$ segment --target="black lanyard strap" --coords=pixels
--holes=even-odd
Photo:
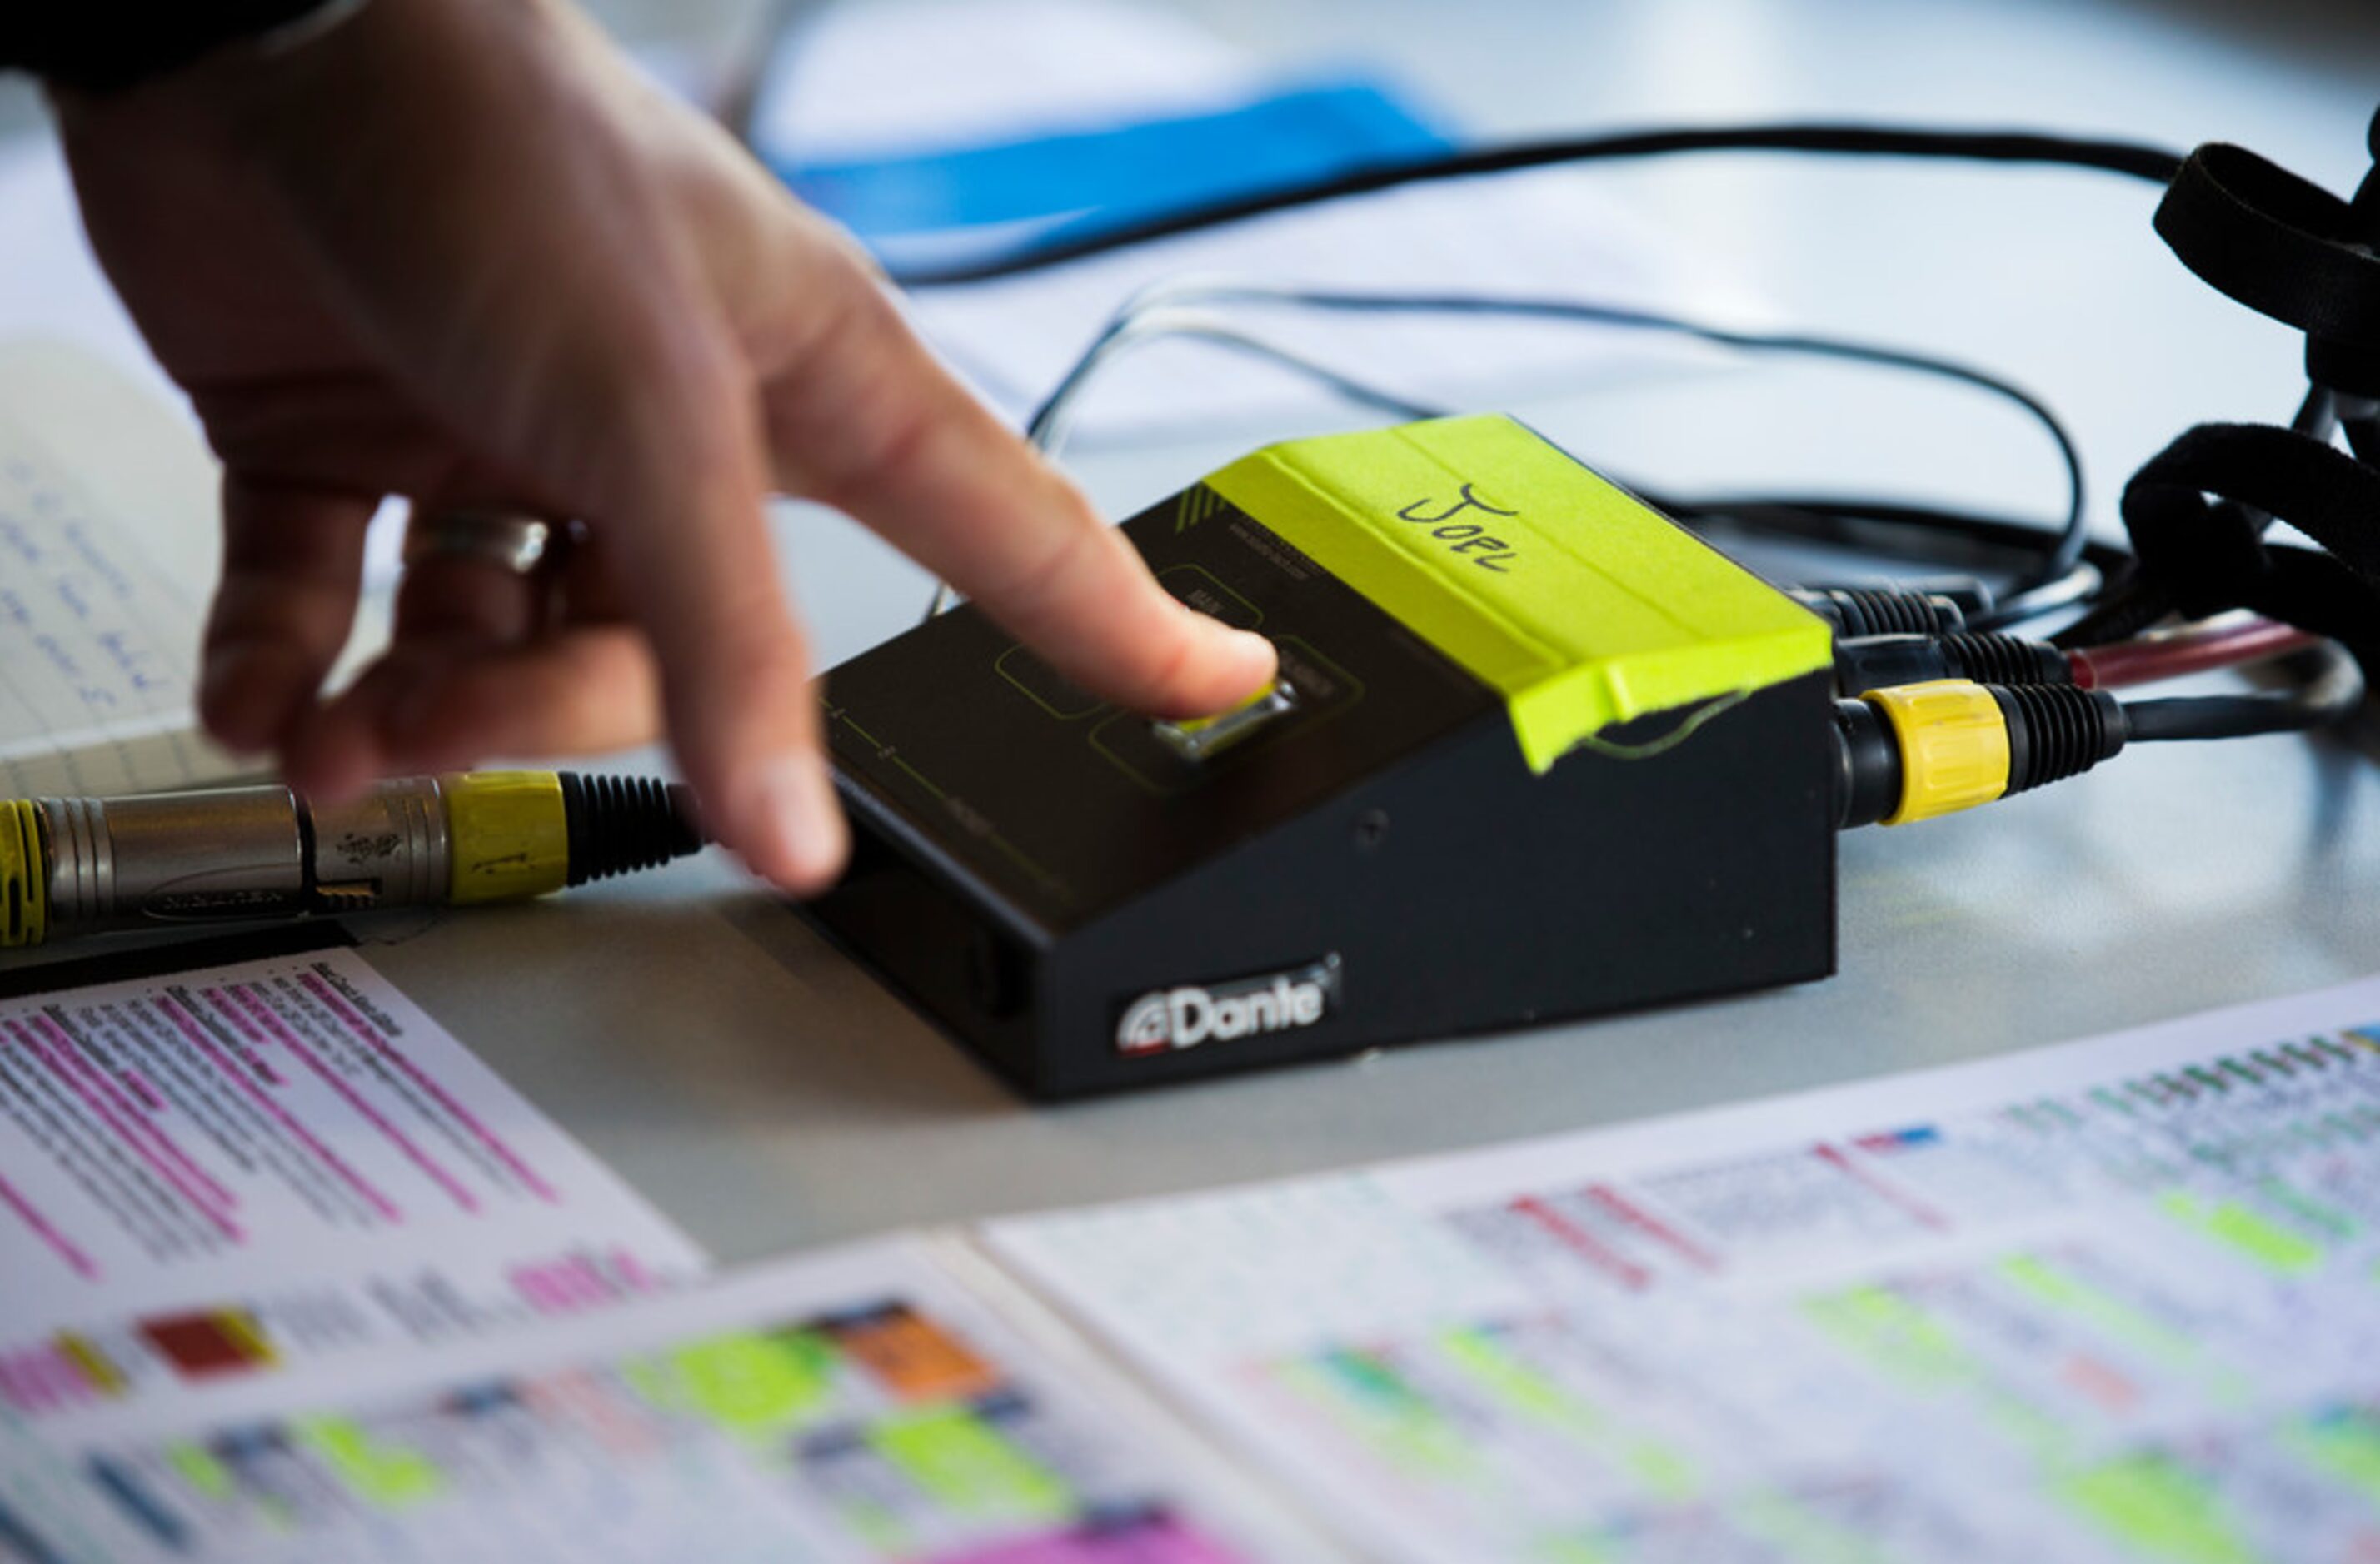
[[[2313,436],[2274,426],[2217,424],[2195,427],[2168,446],[2133,476],[2123,495],[2122,514],[2146,581],[2158,602],[2192,618],[2243,607],[2342,642],[2369,668],[2380,668],[2380,470]],[[2286,520],[2321,549],[2267,542],[2263,535],[2271,519]]]
[[[2305,333],[2312,391],[2297,428],[2212,423],[2190,430],[2145,465],[2126,487],[2120,510],[2137,558],[2134,570],[2058,640],[2072,647],[2123,637],[2175,612],[2195,619],[2242,607],[2341,642],[2369,672],[2380,673],[2380,467],[2371,461],[2380,439],[2380,114],[2366,136],[2376,167],[2349,201],[2250,151],[2220,142],[2201,147],[2183,161],[2156,212],[2154,226],[2186,267],[2232,299]],[[2293,525],[2314,547],[2266,541],[2275,519]],[[2330,438],[2342,419],[2354,450],[2341,450]]]
[[[2307,333],[2310,370],[2318,382],[2356,395],[2380,396],[2380,172],[2374,175],[2352,203],[2244,148],[2216,142],[2198,149],[2185,160],[2155,213],[2155,229],[2198,277],[2243,305]],[[2380,161],[2380,115],[2368,137]]]

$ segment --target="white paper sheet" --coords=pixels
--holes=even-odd
[[[1116,308],[1149,283],[1187,276],[1220,276],[1325,288],[1560,297],[1758,321],[1766,311],[1739,276],[1605,195],[1589,176],[1557,172],[1412,189],[1266,219],[1006,282],[920,291],[910,302],[918,327],[997,406],[1020,420],[1048,394]],[[790,31],[755,126],[754,144],[779,158],[828,161],[980,142],[1209,110],[1261,92],[1271,79],[1241,53],[1159,7],[1104,0],[899,0],[891,4],[836,7]],[[1530,393],[1715,360],[1710,353],[1636,333],[1524,321],[1333,317],[1264,309],[1232,315],[1270,339],[1395,394],[1464,408],[1500,406]],[[1276,430],[1341,406],[1288,371],[1205,343],[1169,341],[1120,358],[1082,404],[1077,428],[1084,438],[1147,436],[1186,429]]]
[[[53,138],[26,136],[0,143],[0,342],[23,338],[68,344],[95,357],[166,405],[181,406],[181,395],[148,352],[137,328],[95,261],[83,231],[65,161]]]
[[[911,307],[923,331],[1002,408],[1022,419],[1054,387],[1114,310],[1148,285],[1205,276],[1337,292],[1457,294],[1572,300],[1697,314],[1737,325],[1756,321],[1756,306],[1719,271],[1592,189],[1583,176],[1553,174],[1402,191],[1276,217],[1014,280],[919,293]],[[1473,410],[1651,371],[1709,367],[1712,352],[1636,332],[1531,320],[1331,314],[1269,306],[1232,308],[1223,319],[1366,384],[1425,406]],[[1116,358],[1080,402],[1077,428],[1084,438],[1139,438],[1182,430],[1285,428],[1346,406],[1287,370],[1208,342],[1160,341]]]
[[[364,1558],[455,1564],[905,1560],[906,1564],[1243,1564],[1314,1556],[1266,1505],[1148,1411],[1099,1364],[990,1310],[919,1244],[898,1242],[829,1252],[503,1342],[471,1343],[410,1362],[256,1385],[212,1404],[203,1419],[89,1428],[23,1504],[98,1530],[145,1530],[176,1558],[262,1563]]]
[[[129,1412],[147,1419],[245,1381],[550,1322],[691,1280],[706,1269],[702,1251],[351,952],[329,952],[69,990],[0,1004],[0,1409],[44,1433]]]
[[[1227,45],[1174,12],[1129,0],[877,0],[865,7],[814,4],[799,7],[781,41],[767,91],[757,102],[752,139],[759,148],[819,162],[865,156],[891,149],[961,145],[1107,120],[1199,111],[1247,84],[1248,63]]]
[[[1988,1062],[1661,1121],[1309,1181],[993,1224],[990,1250],[1197,1413],[1250,1462],[1280,1473],[1373,1558],[1432,1561],[1840,1558],[2282,1561],[2362,1558],[2380,1539],[2380,978],[2338,989]]]

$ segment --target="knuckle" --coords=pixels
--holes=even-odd
[[[1069,526],[1054,531],[1049,543],[1003,570],[995,572],[981,582],[978,595],[1009,613],[1038,624],[1059,616],[1067,603],[1077,596],[1082,574],[1093,566],[1105,540],[1104,534],[1095,527]]]
[[[917,343],[895,308],[871,285],[829,287],[808,307],[814,322],[771,390],[769,423],[772,441],[817,498],[849,509],[914,483],[917,475],[938,471],[945,443],[965,420],[987,416],[952,385]]]

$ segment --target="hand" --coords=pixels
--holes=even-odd
[[[590,25],[555,0],[375,0],[356,17],[279,56],[236,50],[128,93],[59,97],[59,120],[93,247],[162,362],[188,393],[225,465],[225,568],[203,646],[200,708],[211,731],[235,748],[276,748],[294,784],[337,796],[382,773],[460,768],[489,755],[585,751],[644,741],[662,721],[715,834],[767,878],[799,892],[822,888],[845,855],[806,661],[766,536],[761,503],[771,487],[844,508],[955,586],[1077,684],[1163,716],[1221,709],[1270,676],[1270,648],[1178,605],[1078,495],[933,363],[841,231],[799,206],[711,124],[647,87]],[[506,507],[586,522],[559,622],[541,615],[523,579],[467,560],[427,560],[403,582],[392,649],[343,694],[321,696],[355,611],[365,521],[387,493],[433,506]]]

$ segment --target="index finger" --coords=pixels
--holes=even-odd
[[[1277,664],[1269,641],[1203,616],[1165,592],[1123,537],[1100,520],[1078,490],[1002,424],[932,358],[885,297],[855,264],[814,267],[836,296],[818,317],[825,323],[785,374],[766,389],[771,441],[781,469],[806,493],[849,513],[966,595],[1073,682],[1116,701],[1160,716],[1197,716],[1229,708],[1272,677]]]

